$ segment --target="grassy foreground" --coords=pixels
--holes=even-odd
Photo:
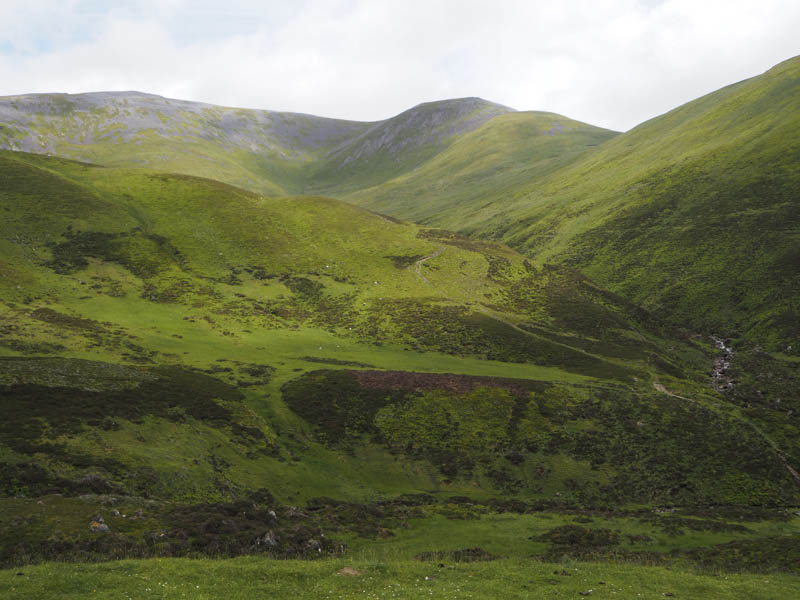
[[[291,560],[279,561],[253,557],[225,560],[159,559],[89,564],[50,563],[26,568],[0,571],[0,596],[7,598],[181,598],[226,598],[230,600],[261,597],[288,598],[483,598],[531,598],[578,597],[590,590],[592,598],[680,598],[771,599],[796,597],[800,592],[800,579],[791,575],[703,574],[672,571],[666,568],[594,563],[556,564],[528,560],[508,559],[485,563],[442,564],[407,561],[372,562],[366,559],[305,561]],[[346,575],[338,572],[347,567],[360,574]]]

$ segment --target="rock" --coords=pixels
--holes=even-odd
[[[254,542],[256,546],[265,545],[269,547],[276,547],[278,544],[277,539],[273,531],[271,530],[262,536],[258,538]]]
[[[90,523],[90,531],[93,533],[106,533],[110,531],[108,526],[102,522],[95,520]]]
[[[345,576],[359,576],[364,574],[364,572],[351,567],[345,567],[341,569],[335,574]]]
[[[287,508],[287,516],[291,518],[305,519],[309,517],[307,514],[301,511],[297,507],[291,506]]]

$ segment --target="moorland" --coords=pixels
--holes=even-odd
[[[251,597],[255,592],[309,597],[508,598],[566,596],[775,598],[793,595],[800,566],[800,306],[800,57],[619,133],[544,112],[518,111],[477,98],[430,102],[380,122],[344,121],[300,114],[227,108],[133,92],[0,97],[0,594],[21,598],[62,597]]]

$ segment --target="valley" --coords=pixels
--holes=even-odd
[[[497,577],[511,577],[518,598],[529,583],[574,594],[602,579],[658,594],[710,590],[728,597],[774,597],[761,575],[790,591],[800,564],[799,318],[798,200],[800,59],[793,58],[750,80],[724,88],[620,134],[548,112],[518,111],[474,97],[425,103],[381,122],[344,121],[301,114],[226,108],[139,93],[37,94],[0,98],[0,565],[0,592],[32,577],[26,597],[36,597],[36,579],[68,577],[69,563],[122,561],[84,567],[69,598],[100,582],[161,571],[194,582],[189,557],[211,570],[259,568],[250,554],[285,559],[273,569],[309,574],[344,597],[355,597],[364,580],[333,575],[348,565],[414,598],[411,581],[480,593]],[[295,594],[287,578],[271,591]]]

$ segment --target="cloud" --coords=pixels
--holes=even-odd
[[[737,0],[671,0],[545,1],[409,0],[394,2],[370,0],[310,0],[303,2],[128,0],[112,5],[97,1],[4,0],[0,7],[0,95],[50,91],[74,92],[131,89],[220,104],[286,110],[361,120],[383,119],[424,101],[458,96],[479,96],[520,109],[549,110],[603,126],[625,129],[707,92],[758,73],[797,53],[796,34],[800,20],[800,4],[793,0],[762,0],[759,4]]]

